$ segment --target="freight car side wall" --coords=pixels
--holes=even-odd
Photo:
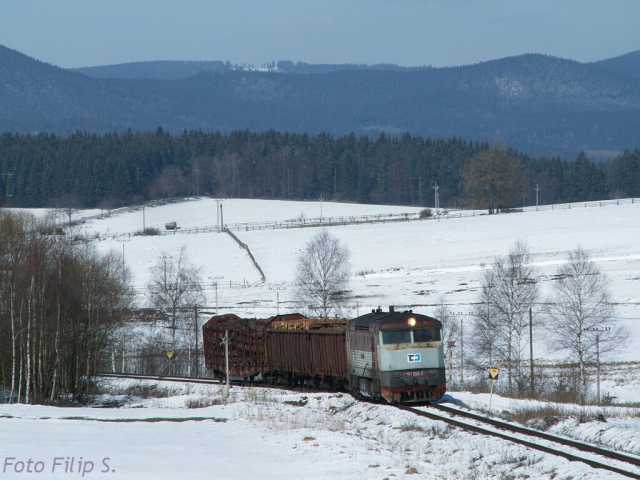
[[[344,331],[332,333],[326,332],[295,331],[291,332],[269,331],[267,335],[266,350],[266,367],[272,371],[284,372],[307,377],[329,377],[342,380],[347,380],[347,355]]]

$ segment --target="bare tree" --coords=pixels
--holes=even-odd
[[[567,263],[561,266],[557,272],[558,279],[554,285],[553,297],[548,302],[547,313],[553,323],[553,336],[549,337],[554,347],[568,353],[572,359],[578,363],[580,386],[580,399],[584,401],[587,387],[586,364],[594,360],[596,353],[596,335],[599,335],[600,352],[605,354],[623,347],[628,336],[624,328],[618,325],[615,317],[608,290],[608,280],[583,249],[579,248],[569,253]]]
[[[148,188],[149,194],[152,198],[167,198],[174,197],[185,194],[188,190],[188,181],[180,168],[176,166],[166,166],[159,175]]]
[[[526,371],[522,367],[528,332],[528,310],[538,297],[538,289],[534,278],[535,273],[530,264],[530,256],[527,246],[518,241],[506,257],[497,257],[491,269],[487,270],[483,276],[481,299],[476,307],[473,340],[475,349],[479,357],[488,365],[497,361],[507,370],[508,387],[511,394],[514,390],[514,382],[520,392],[526,386]]]
[[[98,368],[98,363],[105,352],[109,337],[122,321],[129,304],[127,287],[121,261],[113,255],[98,255],[91,247],[74,245],[67,237],[49,234],[47,226],[32,216],[0,213],[0,387],[8,385],[11,399],[33,403],[56,400],[61,394],[71,394],[77,397],[86,390],[87,380]]]
[[[348,287],[350,276],[349,250],[340,241],[324,229],[314,236],[306,245],[303,251],[299,253],[295,280],[296,294],[297,298],[306,304],[311,311],[322,316],[322,318],[328,318],[330,313],[338,311]]]
[[[67,224],[71,225],[73,221],[73,215],[82,207],[82,203],[78,196],[74,194],[65,194],[53,200],[53,203],[56,207],[60,214],[66,217]]]
[[[148,284],[148,289],[151,305],[165,313],[168,317],[170,323],[169,327],[171,331],[171,345],[175,350],[176,344],[176,331],[179,327],[184,333],[192,331],[184,323],[190,321],[191,317],[190,311],[186,311],[186,307],[191,307],[204,301],[201,283],[200,270],[194,266],[188,261],[184,246],[176,256],[172,256],[164,254],[160,256],[157,262],[151,268],[151,277]]]

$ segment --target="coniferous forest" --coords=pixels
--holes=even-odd
[[[150,133],[97,134],[78,133],[69,136],[5,134],[0,136],[0,197],[4,206],[27,207],[87,207],[110,208],[151,199],[191,195],[285,199],[318,199],[431,206],[433,202],[433,184],[439,183],[441,205],[450,207],[472,205],[472,199],[464,179],[465,164],[491,147],[487,144],[470,142],[459,139],[429,139],[410,135],[373,137],[350,135],[337,137],[325,134],[313,135],[271,132],[257,133],[242,131],[226,134],[194,131],[175,136],[160,129]],[[511,207],[535,203],[535,185],[540,184],[542,204],[640,195],[640,151],[628,152],[607,161],[593,161],[582,154],[571,160],[556,158],[535,158],[510,150],[509,154],[518,161],[522,193],[512,196]]]

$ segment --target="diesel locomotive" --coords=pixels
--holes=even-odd
[[[229,371],[231,379],[258,382],[274,385],[310,385],[337,390],[346,390],[358,397],[395,403],[429,402],[439,400],[446,391],[443,349],[441,338],[441,324],[437,319],[408,311],[396,311],[392,306],[387,312],[379,308],[365,315],[349,320],[308,318],[299,314],[280,315],[267,319],[244,319],[231,314],[212,317],[203,327],[204,350],[206,366],[213,376],[223,378],[225,374],[225,354],[222,339],[228,334]]]
[[[446,387],[443,349],[441,338],[441,323],[436,319],[409,311],[397,312],[391,306],[387,313],[379,309],[350,321],[346,333],[346,346],[351,390],[361,396],[376,399],[383,399],[391,403],[406,403],[438,400],[444,395]]]

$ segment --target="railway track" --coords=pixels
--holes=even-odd
[[[585,464],[593,468],[604,470],[627,477],[640,480],[640,467],[634,470],[626,469],[640,466],[640,457],[610,450],[591,444],[564,437],[558,436],[499,420],[456,408],[432,403],[427,410],[421,410],[415,407],[397,404],[396,408],[427,418],[444,422],[455,427],[468,431],[501,439],[549,454]],[[225,383],[215,379],[141,375],[132,374],[103,373],[97,377],[183,382],[219,385]],[[244,382],[233,382],[234,385],[244,385]],[[580,452],[587,453],[589,457],[581,456]]]
[[[118,378],[124,378],[146,380],[168,381],[177,382],[184,382],[204,384],[225,384],[222,381],[214,379],[203,378],[185,377],[162,376],[158,376],[135,374],[105,373],[97,373],[95,377]]]
[[[437,404],[432,406],[438,410],[443,411],[452,415],[457,415],[483,422],[488,424],[494,427],[519,433],[558,443],[588,452],[593,453],[624,462],[640,467],[640,457],[611,450],[594,445],[555,435],[511,423],[480,415],[467,411],[452,407]]]
[[[617,452],[594,445],[554,435],[505,422],[454,408],[441,405],[430,405],[429,410],[435,410],[444,414],[421,410],[414,407],[399,405],[396,408],[424,417],[441,421],[464,430],[498,438],[533,449],[564,458],[568,460],[586,464],[593,468],[605,470],[630,478],[640,479],[640,469],[631,470],[627,467],[640,467],[640,457]],[[475,423],[459,419],[453,417],[463,417]],[[589,453],[589,457],[581,456],[580,452]],[[546,443],[537,442],[533,439],[542,440]],[[612,460],[618,463],[611,464]]]

